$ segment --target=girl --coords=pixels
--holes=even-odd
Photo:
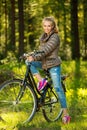
[[[49,71],[50,74],[54,85],[54,87],[59,97],[60,103],[63,110],[63,115],[62,120],[64,124],[69,123],[70,121],[70,117],[67,110],[66,98],[63,90],[61,84],[61,61],[59,57],[58,56],[59,48],[60,44],[60,40],[58,35],[58,31],[57,28],[56,23],[53,17],[47,17],[43,19],[42,24],[43,29],[44,33],[41,35],[40,40],[40,45],[39,50],[45,53],[38,53],[38,54],[27,57],[27,61],[32,62],[31,69],[31,71],[33,74],[38,80],[38,86],[37,86],[39,91],[40,91],[45,87],[47,83],[46,79],[44,79],[41,77],[37,68],[42,68]]]

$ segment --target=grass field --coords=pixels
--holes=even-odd
[[[17,122],[16,117],[12,117],[11,121],[8,116],[6,122],[0,119],[0,130],[87,130],[87,62],[81,61],[71,61],[69,62],[63,62],[62,67],[62,73],[65,74],[70,74],[70,76],[66,81],[66,85],[67,91],[66,93],[67,101],[69,112],[71,116],[71,123],[67,125],[62,124],[61,120],[60,118],[57,122],[49,123],[45,120],[42,114],[42,112],[41,110],[35,114],[34,118],[33,119],[30,123],[26,124],[27,125],[20,124]],[[20,72],[20,74],[22,74],[24,69],[25,69],[25,66],[23,66],[19,69],[18,66],[16,66],[12,67],[10,64],[9,68],[11,66],[11,70],[19,74],[19,70]],[[13,123],[13,119],[15,118],[14,122]]]

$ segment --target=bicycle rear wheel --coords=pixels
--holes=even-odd
[[[8,121],[20,123],[25,123],[31,121],[36,111],[37,107],[37,99],[35,93],[32,88],[28,85],[26,83],[26,88],[24,89],[23,90],[24,86],[22,84],[22,80],[15,79],[15,80],[6,81],[2,86],[1,84],[0,91],[0,115],[4,121],[8,122]]]
[[[55,90],[52,89],[52,91],[49,87],[46,93],[46,95],[44,101],[44,105],[42,111],[45,118],[48,122],[52,122],[56,121],[61,117],[62,113],[61,105],[60,104],[57,94],[56,95]]]

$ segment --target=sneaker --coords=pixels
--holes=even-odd
[[[70,123],[70,121],[71,117],[67,115],[63,117],[62,120],[63,123],[66,124]]]
[[[37,87],[38,91],[40,91],[46,86],[47,82],[46,78],[45,80],[44,78],[43,80],[39,82]]]

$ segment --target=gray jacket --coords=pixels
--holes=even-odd
[[[43,69],[47,69],[52,67],[60,65],[61,61],[61,60],[58,56],[58,54],[60,42],[58,34],[54,32],[51,32],[51,33],[48,37],[45,33],[41,36],[40,41],[40,45],[39,50],[44,52],[45,53],[40,53],[39,55],[39,53],[33,56],[34,60],[37,61],[42,61],[42,67]]]

